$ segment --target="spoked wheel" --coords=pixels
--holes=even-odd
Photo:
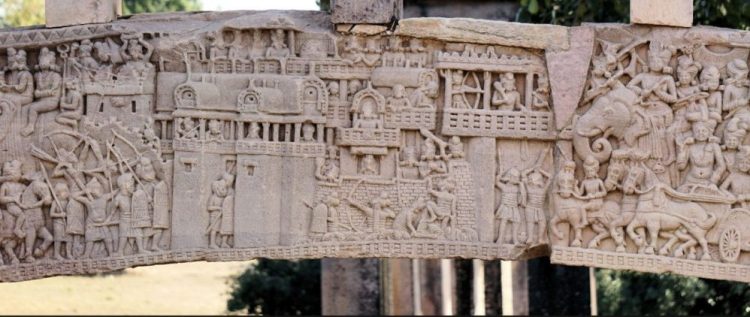
[[[739,230],[735,227],[730,227],[723,231],[720,237],[719,242],[719,246],[721,259],[725,262],[733,263],[737,261],[739,257],[741,250],[741,234]]]

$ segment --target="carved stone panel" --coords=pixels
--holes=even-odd
[[[594,52],[584,93],[578,109],[558,142],[560,148],[573,150],[559,157],[560,166],[552,192],[554,217],[550,220],[553,262],[653,272],[672,272],[703,277],[748,281],[750,218],[746,201],[750,192],[748,171],[750,155],[747,137],[748,121],[748,42],[746,33],[707,28],[682,29],[632,26],[591,26],[595,33],[593,42]]]

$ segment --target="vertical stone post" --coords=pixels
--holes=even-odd
[[[380,315],[380,267],[378,259],[323,259],[321,263],[321,283],[322,315]]]
[[[46,27],[58,27],[83,24],[98,23],[107,23],[116,20],[118,15],[122,14],[122,4],[121,0],[46,0],[45,5]]]
[[[381,259],[381,282],[382,312],[386,315],[411,315],[415,314],[414,299],[415,296],[413,279],[414,279],[412,259]]]
[[[529,315],[528,280],[527,261],[501,261],[501,279],[502,315]]]

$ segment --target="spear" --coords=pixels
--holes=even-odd
[[[54,189],[49,179],[47,171],[43,164],[40,161],[39,164],[43,172],[43,174],[45,181],[49,187],[54,200],[58,206],[59,210],[63,212],[64,214],[64,210],[62,205],[56,194]]]

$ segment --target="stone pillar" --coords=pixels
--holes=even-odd
[[[331,0],[331,19],[334,24],[387,24],[391,23],[395,20],[401,19],[403,10],[403,0]]]
[[[526,261],[501,261],[501,278],[502,314],[505,315],[529,315],[528,286],[528,273]]]
[[[321,264],[321,283],[322,315],[380,315],[380,267],[378,259],[322,259]]]
[[[122,14],[122,4],[121,0],[46,0],[45,5],[46,27],[57,27],[95,23],[107,23],[116,20],[117,16]]]
[[[414,296],[415,298],[413,276],[413,260],[407,259],[382,259],[380,263],[381,267],[381,275],[382,287],[381,291],[383,314],[388,315],[416,315],[414,307]]]
[[[644,24],[661,25],[683,27],[691,27],[693,20],[693,0],[630,0],[630,17],[631,23],[640,24]]]
[[[472,287],[473,315],[482,316],[486,314],[485,293],[485,270],[484,261],[477,259],[473,259],[472,262],[473,271],[472,280]]]
[[[477,225],[479,240],[483,242],[493,242],[495,234],[494,223],[495,189],[494,180],[496,161],[496,142],[495,138],[479,137],[468,139],[467,152],[467,159],[469,162],[472,170],[476,195],[477,213]]]

